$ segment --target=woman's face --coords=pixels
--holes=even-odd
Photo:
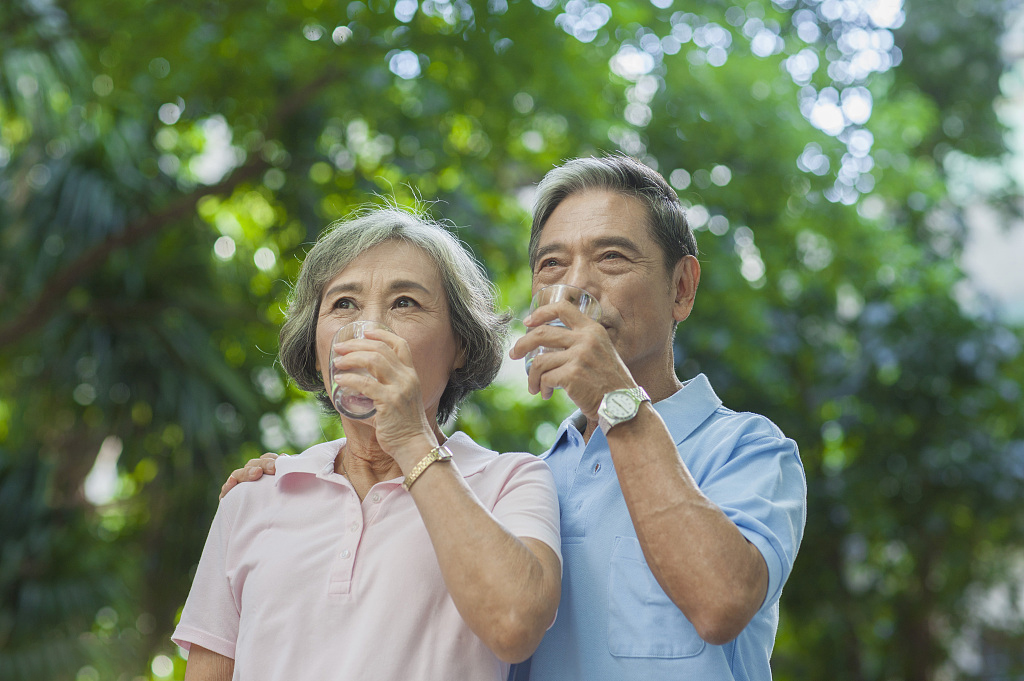
[[[451,372],[464,364],[464,353],[452,329],[449,308],[440,273],[432,258],[418,246],[398,240],[383,243],[365,251],[328,282],[322,295],[317,323],[317,363],[329,393],[331,342],[337,330],[346,324],[359,320],[372,320],[385,324],[408,343],[419,380],[426,413],[433,419]]]

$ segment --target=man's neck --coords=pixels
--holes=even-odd
[[[656,403],[671,396],[684,386],[675,373],[674,365],[670,364],[671,369],[668,371],[662,370],[645,372],[639,368],[628,367],[638,386],[643,387],[651,399],[652,403]],[[582,433],[584,442],[589,442],[590,438],[599,426],[598,420],[588,420]]]

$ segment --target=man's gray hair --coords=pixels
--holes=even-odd
[[[670,273],[681,257],[698,254],[696,241],[686,219],[684,210],[675,192],[658,172],[632,158],[622,155],[573,159],[549,171],[539,183],[534,203],[529,252],[531,270],[535,269],[537,250],[544,225],[557,206],[570,195],[589,190],[608,190],[636,198],[646,206],[649,218],[648,225],[651,235],[662,249],[666,268]]]
[[[437,423],[444,423],[455,413],[459,404],[471,392],[485,387],[493,381],[502,363],[510,314],[495,312],[495,288],[474,256],[445,226],[421,212],[392,207],[364,209],[354,216],[330,224],[306,256],[289,300],[285,321],[280,332],[280,361],[287,372],[302,389],[315,393],[327,410],[334,411],[316,363],[316,333],[321,301],[326,285],[356,258],[373,247],[392,240],[403,241],[419,247],[433,260],[440,274],[447,300],[453,333],[465,352],[465,365],[451,374],[438,406]]]

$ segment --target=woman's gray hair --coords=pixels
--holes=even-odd
[[[434,261],[440,273],[448,304],[452,331],[465,352],[465,364],[451,374],[438,406],[437,423],[444,423],[455,413],[459,404],[471,392],[485,387],[493,381],[502,363],[510,314],[495,312],[496,289],[473,254],[443,225],[421,212],[392,207],[362,209],[356,215],[330,224],[306,256],[289,300],[285,321],[280,332],[280,361],[287,372],[302,389],[315,393],[327,410],[334,411],[316,363],[316,333],[321,301],[326,285],[356,258],[371,248],[391,240],[403,241],[419,247]]]
[[[531,270],[535,268],[537,251],[543,226],[557,206],[570,195],[589,190],[610,190],[638,199],[646,206],[649,218],[648,225],[651,235],[663,250],[666,268],[670,273],[679,260],[687,255],[697,256],[697,243],[685,217],[685,212],[675,192],[658,172],[632,158],[622,155],[573,159],[549,171],[539,183],[534,203],[529,252]]]

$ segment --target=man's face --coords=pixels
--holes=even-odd
[[[650,234],[647,209],[638,199],[608,190],[590,190],[570,195],[557,206],[545,224],[538,243],[536,263],[533,272],[533,291],[558,282],[584,288],[600,301],[603,323],[617,352],[634,375],[648,366],[664,365],[667,352],[670,359],[673,322],[684,319],[692,305],[692,294],[684,313],[677,302],[678,290],[677,277],[665,268],[663,251]]]

